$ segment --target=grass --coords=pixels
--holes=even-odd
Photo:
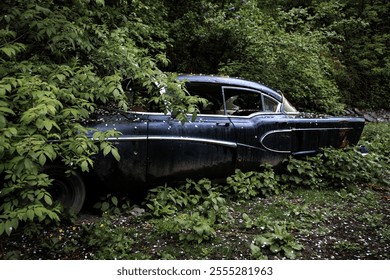
[[[4,238],[1,244],[0,258],[35,259],[180,259],[250,259],[257,258],[250,248],[257,236],[271,232],[270,228],[276,224],[284,224],[289,233],[293,236],[295,243],[303,246],[296,254],[296,259],[390,259],[390,206],[385,193],[363,187],[357,187],[346,197],[338,192],[327,190],[298,189],[266,198],[257,197],[245,202],[228,201],[230,220],[216,224],[214,238],[200,243],[178,240],[177,236],[162,228],[163,224],[157,225],[158,220],[146,214],[137,217],[124,213],[119,215],[99,217],[98,215],[83,214],[71,224],[63,224],[58,228],[46,230],[38,237],[32,232]],[[276,259],[286,258],[285,254],[275,253],[266,248],[261,248],[261,258]],[[123,249],[117,246],[122,243]]]

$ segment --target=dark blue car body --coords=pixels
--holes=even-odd
[[[182,123],[170,115],[159,112],[132,111],[105,116],[101,121],[95,123],[94,128],[101,130],[115,129],[122,133],[121,137],[109,139],[118,149],[122,159],[118,162],[111,156],[97,156],[95,160],[94,171],[100,182],[112,191],[133,192],[169,182],[179,182],[189,178],[195,179],[206,178],[225,178],[234,172],[237,168],[245,171],[259,169],[260,164],[267,163],[277,166],[286,158],[291,155],[299,156],[313,154],[325,147],[341,148],[357,144],[364,126],[364,119],[351,117],[313,117],[297,112],[290,104],[283,95],[259,83],[233,78],[186,75],[178,78],[185,82],[188,93],[207,99],[207,104],[202,106],[195,120]]]

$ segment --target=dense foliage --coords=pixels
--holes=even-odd
[[[174,71],[187,72],[219,73],[244,77],[261,81],[284,92],[299,109],[336,112],[342,108],[342,103],[362,107],[389,108],[389,51],[390,3],[386,1],[362,1],[341,0],[323,1],[319,0],[299,1],[256,1],[252,0],[244,1],[231,0],[227,1],[195,0],[197,1],[168,1],[169,11],[169,21],[173,22],[169,36],[174,39],[174,44],[168,50],[168,57],[172,62],[169,68]]]
[[[164,14],[164,9],[139,2],[115,1],[27,1],[2,1],[0,5],[0,153],[0,172],[2,180],[0,215],[0,235],[4,233],[10,234],[22,222],[59,220],[60,209],[54,205],[47,188],[50,184],[48,176],[41,171],[46,162],[62,161],[71,169],[78,168],[87,172],[93,164],[91,157],[101,149],[119,159],[117,150],[104,141],[105,137],[118,135],[114,131],[93,134],[97,141],[93,141],[85,136],[87,129],[83,127],[83,121],[100,106],[108,106],[126,110],[127,106],[126,96],[121,84],[124,79],[133,80],[151,92],[158,85],[178,89],[167,75],[162,73],[157,64],[167,62],[164,53],[166,35],[160,19]],[[176,90],[176,96],[172,96],[170,102],[172,111],[184,119],[183,110],[187,112],[185,92]],[[162,98],[157,92],[155,102]],[[178,98],[185,102],[175,103]],[[193,105],[189,104],[193,111]]]
[[[127,110],[128,106],[122,81],[129,80],[140,86],[150,94],[152,102],[159,103],[165,98],[171,106],[170,110],[182,121],[186,120],[186,113],[196,113],[196,99],[190,98],[177,86],[173,75],[165,72],[191,72],[239,76],[260,81],[284,92],[299,109],[339,114],[346,104],[360,107],[389,108],[390,61],[389,56],[389,15],[390,3],[386,1],[316,0],[304,1],[238,0],[216,1],[212,0],[178,1],[152,0],[142,1],[112,0],[5,0],[0,3],[0,196],[0,234],[11,234],[21,223],[58,221],[61,210],[53,201],[48,191],[51,181],[41,168],[47,163],[61,161],[71,169],[87,171],[93,166],[92,156],[101,150],[106,154],[110,153],[119,160],[117,150],[103,140],[107,135],[95,133],[96,141],[87,138],[82,123],[99,107]],[[238,180],[260,180],[255,175],[236,174]],[[156,88],[165,86],[175,94],[162,96]],[[275,190],[251,190],[257,193]],[[116,136],[117,132],[111,131],[109,136]],[[373,146],[382,145],[376,141]]]

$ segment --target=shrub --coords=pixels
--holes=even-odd
[[[157,64],[168,62],[163,53],[165,45],[162,41],[166,36],[160,15],[165,14],[155,0],[151,6],[140,2],[112,1],[49,1],[3,0],[0,4],[0,188],[0,234],[11,234],[19,225],[29,222],[40,223],[59,220],[61,209],[53,204],[48,189],[51,182],[43,172],[45,163],[60,162],[69,168],[68,173],[76,168],[87,173],[93,165],[92,156],[100,151],[105,155],[110,153],[119,161],[119,155],[116,149],[104,140],[109,136],[114,137],[119,134],[113,131],[105,133],[95,132],[93,140],[86,136],[85,120],[100,107],[128,110],[127,97],[122,87],[122,80],[129,79],[136,81],[149,94],[154,102],[163,102],[163,97],[155,85],[164,86],[171,90],[168,97],[170,109],[182,122],[187,119],[186,112],[195,113],[198,100],[187,96],[175,81],[174,75],[163,74]]]
[[[219,223],[230,220],[230,217],[226,200],[220,191],[220,186],[213,184],[209,179],[202,179],[197,182],[189,180],[182,186],[175,188],[165,186],[154,189],[147,195],[146,204],[150,211],[150,215],[160,219],[154,219],[153,223],[160,234],[173,234],[178,236],[180,240],[200,243],[215,237],[215,231],[214,227]]]
[[[281,190],[274,171],[270,165],[263,165],[263,171],[259,172],[252,171],[244,173],[240,170],[236,170],[234,175],[230,176],[226,179],[226,186],[224,186],[224,190],[228,193],[232,195],[236,199],[249,199],[260,195],[264,196],[268,196],[276,194],[279,194]]]
[[[325,188],[334,189],[339,189],[352,187],[358,184],[366,184],[364,185],[374,184],[389,185],[389,164],[386,159],[375,153],[371,153],[365,156],[358,152],[357,148],[351,148],[344,150],[340,150],[331,148],[327,148],[314,157],[309,157],[304,160],[291,158],[285,161],[285,169],[284,173],[280,175],[280,183],[286,187],[294,188],[298,188],[302,187],[306,188],[319,189]]]
[[[262,234],[256,235],[253,241],[250,246],[252,257],[259,259],[264,257],[265,250],[269,250],[272,254],[290,259],[295,259],[297,256],[297,252],[303,249],[303,246],[296,241],[294,236],[288,231],[288,226],[286,222],[278,221],[267,221],[264,225],[259,225],[263,232]]]
[[[91,256],[95,259],[127,259],[131,253],[132,246],[135,242],[132,236],[132,232],[125,227],[115,225],[113,217],[105,213],[102,218],[96,223],[89,225],[84,226],[84,231],[87,232],[85,243],[95,253]]]

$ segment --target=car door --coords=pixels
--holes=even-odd
[[[236,167],[243,170],[259,170],[261,163],[269,163],[275,166],[290,154],[292,140],[291,133],[280,133],[277,138],[266,143],[270,146],[268,148],[262,144],[265,136],[272,131],[277,130],[282,132],[287,131],[290,126],[284,114],[280,114],[280,109],[281,103],[258,90],[247,88],[227,86],[223,88],[226,110],[230,120],[235,128],[237,143],[237,156]]]
[[[187,178],[197,179],[206,178],[224,178],[234,172],[236,159],[236,137],[234,127],[227,115],[221,114],[217,110],[210,114],[210,108],[203,108],[201,112],[194,121],[189,121],[183,124],[170,115],[158,114],[149,115],[148,130],[148,148],[147,179],[150,184],[160,184],[170,181],[183,181]],[[218,92],[213,91],[212,95],[212,99],[222,101],[222,94],[220,86]],[[192,116],[188,116],[190,120]]]
[[[94,164],[94,169],[100,180],[105,184],[108,189],[117,191],[130,192],[138,192],[146,183],[146,179],[147,139],[148,113],[129,112],[117,114],[104,118],[104,122],[97,125],[96,128],[101,131],[111,130],[116,130],[121,132],[120,137],[111,137],[107,139],[117,148],[121,158],[119,162],[110,154],[106,155],[98,154]]]
[[[237,136],[237,168],[245,170],[256,170],[263,163],[269,163],[275,167],[290,155],[297,156],[303,156],[317,153],[322,147],[344,147],[350,143],[356,143],[359,136],[354,132],[359,130],[360,122],[349,120],[345,118],[326,117],[318,118],[309,116],[303,117],[299,117],[295,114],[291,114],[285,113],[280,110],[281,103],[264,93],[253,89],[234,87],[225,87],[223,92],[226,102],[226,111],[230,115],[230,119],[234,126]]]

